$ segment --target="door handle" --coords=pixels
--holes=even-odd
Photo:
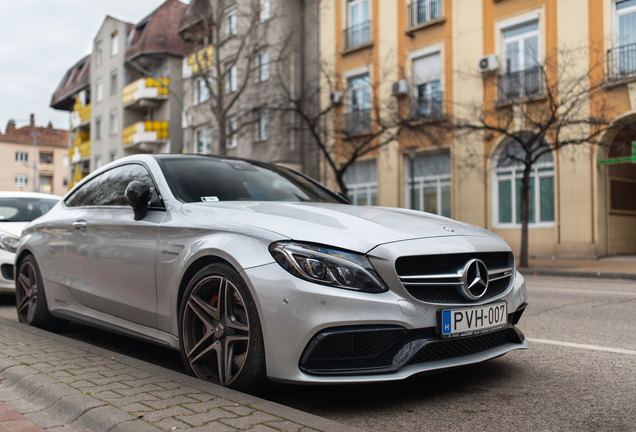
[[[84,220],[80,220],[73,222],[73,227],[78,230],[85,229],[87,225],[87,222]]]

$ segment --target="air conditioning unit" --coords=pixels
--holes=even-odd
[[[483,73],[497,70],[499,67],[499,62],[497,54],[491,54],[486,56],[480,57],[478,65],[478,70]]]
[[[342,104],[343,98],[343,93],[339,91],[335,91],[333,92],[332,92],[330,97],[332,105],[338,105]]]
[[[400,80],[394,82],[392,86],[392,92],[393,96],[397,96],[398,97],[403,96],[407,96],[409,93],[409,85],[408,80],[404,79],[400,79]]]

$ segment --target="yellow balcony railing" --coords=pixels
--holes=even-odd
[[[207,48],[203,48],[187,57],[187,61],[188,65],[192,68],[192,72],[196,74],[199,72],[201,67],[206,68],[213,66],[213,46],[208,46]]]
[[[90,133],[87,131],[78,131],[75,133],[75,137],[73,142],[74,146],[78,146],[82,143],[90,140]]]
[[[136,123],[123,129],[122,133],[123,135],[122,144],[125,145],[145,142],[148,143],[157,142],[168,139],[169,127],[169,121],[146,121]]]
[[[69,150],[69,160],[72,162],[77,162],[84,158],[89,157],[91,153],[91,146],[90,141],[79,141],[75,140],[73,146]]]
[[[89,120],[91,117],[91,105],[89,104],[83,107],[81,105],[79,98],[77,98],[72,115],[72,127],[78,127]]]
[[[143,78],[129,84],[122,89],[122,101],[124,105],[140,99],[152,99],[167,96],[169,93],[168,89],[164,85],[170,85],[170,78],[159,78],[159,80],[152,78]]]

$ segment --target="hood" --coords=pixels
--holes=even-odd
[[[0,231],[14,236],[18,238],[20,237],[22,232],[24,228],[29,222],[0,222]]]
[[[454,236],[481,236],[496,237],[493,233],[477,227],[432,214],[411,210],[382,207],[366,207],[340,204],[231,201],[229,202],[189,203],[182,205],[182,212],[187,216],[207,219],[213,224],[225,222],[230,223],[248,225],[277,233],[293,240],[327,245],[365,253],[380,244],[423,238]]]

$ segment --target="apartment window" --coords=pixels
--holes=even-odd
[[[257,83],[267,81],[269,78],[270,69],[269,58],[269,51],[263,51],[257,54],[257,63],[255,73],[255,80]]]
[[[610,63],[614,69],[610,71],[610,79],[618,79],[625,78],[636,75],[636,0],[616,1],[615,36],[614,35],[615,45],[611,52],[612,57]]]
[[[117,70],[112,70],[110,76],[110,96],[118,94],[117,93],[118,88],[117,77],[118,75]]]
[[[356,163],[350,166],[345,173],[345,182],[347,189],[347,194],[352,203],[356,205],[377,205],[377,165],[376,160],[370,160]]]
[[[507,100],[526,97],[541,94],[541,72],[539,62],[539,22],[533,22],[527,24],[503,30],[503,55],[504,63],[503,68],[504,74],[500,78],[500,100]]]
[[[441,0],[414,0],[409,6],[408,10],[410,17],[409,22],[412,27],[441,17]]]
[[[110,113],[110,135],[114,135],[118,133],[118,115],[117,110],[112,110]]]
[[[15,175],[15,186],[21,187],[25,187],[28,186],[28,176],[26,175]]]
[[[435,53],[420,57],[413,60],[413,82],[415,105],[415,117],[424,118],[439,117],[442,113],[442,101],[443,97],[441,89],[441,69],[440,52]]]
[[[521,225],[521,182],[524,166],[515,159],[524,157],[524,152],[519,143],[511,142],[503,147],[497,159],[494,182],[495,196],[493,201],[494,209],[495,225],[502,227],[517,227]],[[552,154],[549,152],[542,155],[534,165],[530,177],[530,187],[529,204],[530,210],[529,223],[536,226],[545,225],[552,226],[554,222],[554,164]],[[537,146],[537,152],[545,150],[546,146]]]
[[[260,0],[260,22],[264,22],[270,19],[270,0]]]
[[[109,155],[109,162],[112,162],[116,160],[116,151],[111,151]]]
[[[63,188],[67,189],[69,184],[69,179],[65,177],[64,179],[63,177],[62,184]]]
[[[226,70],[227,70],[225,78],[225,83],[226,93],[232,93],[237,91],[237,69],[236,65],[226,65]]]
[[[101,102],[103,99],[103,85],[102,80],[101,78],[96,80],[96,100],[97,102]]]
[[[52,164],[53,162],[53,153],[40,153],[39,156],[39,163],[42,164]]]
[[[69,165],[69,159],[68,154],[64,154],[62,160],[62,164],[64,167],[68,167]]]
[[[235,117],[231,117],[226,120],[226,126],[225,131],[226,137],[225,144],[227,149],[233,149],[237,147],[237,121]]]
[[[209,154],[211,151],[211,128],[207,127],[205,128],[201,128],[196,130],[195,134],[197,153],[204,154]]]
[[[95,136],[96,140],[101,140],[102,138],[102,121],[101,117],[96,117],[95,122]]]
[[[348,15],[347,20],[348,26],[345,32],[345,49],[355,47],[370,42],[371,39],[369,13],[369,0],[348,0]]]
[[[98,169],[102,167],[103,163],[102,164],[102,159],[100,154],[96,154],[98,155],[95,155],[95,169]]]
[[[200,104],[205,102],[209,100],[210,93],[206,83],[205,78],[196,78],[194,92],[195,104]]]
[[[263,109],[258,111],[256,115],[255,128],[255,141],[259,142],[264,141],[268,139],[269,119],[269,109]]]
[[[119,50],[119,41],[118,32],[114,32],[111,36],[111,56],[114,56],[118,54]]]
[[[358,76],[352,77],[348,79],[348,110],[346,122],[346,131],[349,133],[359,133],[371,130],[371,84],[369,74],[364,74]]]
[[[28,158],[29,154],[30,153],[26,152],[17,151],[15,154],[15,158],[16,162],[23,163],[28,163]]]
[[[451,173],[450,152],[431,154],[418,156],[412,159],[407,158],[405,162],[406,166],[405,173],[406,195],[405,200],[408,208],[444,216],[451,217]]]
[[[103,62],[103,46],[101,41],[96,43],[96,65],[98,66],[102,64]]]
[[[230,8],[226,13],[226,33],[229,35],[237,35],[238,31],[237,22],[237,8]]]

